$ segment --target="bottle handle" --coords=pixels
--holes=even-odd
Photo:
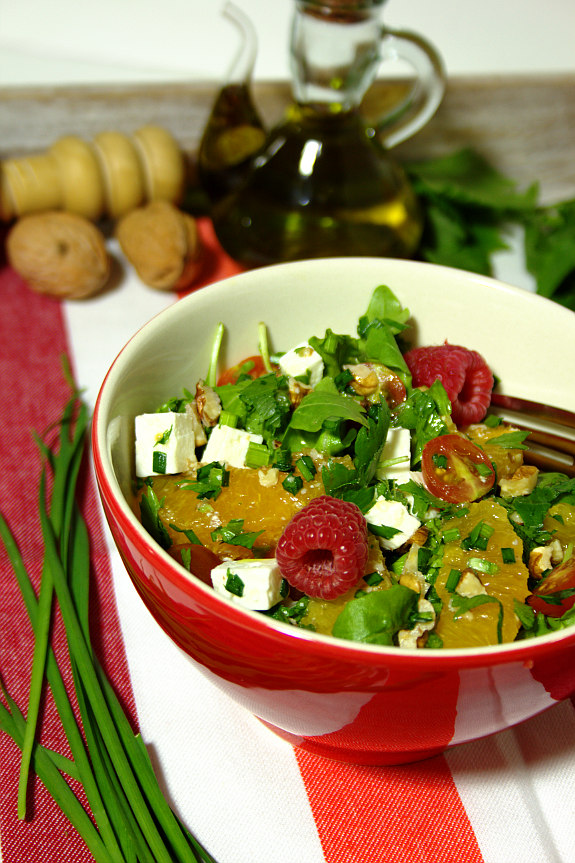
[[[383,27],[380,48],[380,63],[405,61],[414,69],[416,77],[413,85],[405,97],[391,112],[380,119],[374,125],[386,147],[391,148],[411,137],[427,123],[435,113],[443,98],[446,85],[446,77],[443,62],[437,51],[427,40],[415,33],[407,31],[393,30]]]

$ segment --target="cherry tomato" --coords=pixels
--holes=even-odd
[[[263,358],[259,355],[254,355],[246,358],[236,365],[226,370],[219,378],[217,382],[218,386],[235,383],[241,374],[247,374],[254,379],[262,376],[268,373],[264,365]]]
[[[429,492],[440,499],[454,503],[471,502],[485,495],[493,486],[495,479],[495,472],[491,461],[481,449],[470,441],[458,434],[446,434],[433,439],[424,446],[422,457],[422,468],[424,483]]]
[[[575,604],[575,556],[572,557],[553,568],[549,574],[541,581],[527,601],[530,606],[535,610],[551,617],[560,617]],[[565,596],[561,595],[564,591],[569,594]],[[550,602],[546,597],[555,601]]]

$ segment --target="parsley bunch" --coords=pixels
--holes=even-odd
[[[492,276],[492,257],[494,253],[507,247],[506,234],[511,226],[518,225],[524,228],[524,252],[526,269],[534,277],[537,293],[575,310],[575,199],[544,206],[538,204],[538,189],[536,183],[524,191],[518,190],[516,183],[493,168],[486,159],[472,149],[463,149],[445,157],[405,165],[425,213],[425,228],[418,256],[428,261]]]

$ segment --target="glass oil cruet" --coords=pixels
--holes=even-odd
[[[441,61],[433,47],[417,34],[390,31],[380,25],[379,12],[385,0],[295,0],[290,45],[293,100],[280,124],[267,133],[251,96],[251,79],[256,53],[256,37],[250,20],[230,2],[224,12],[242,30],[242,45],[227,82],[217,96],[201,142],[198,161],[201,181],[210,201],[213,224],[221,245],[233,258],[249,267],[298,259],[348,255],[407,257],[415,252],[421,235],[422,221],[418,203],[401,167],[387,150],[412,135],[427,122],[441,102],[445,85]],[[415,81],[402,103],[376,122],[366,120],[360,105],[384,62],[399,60],[406,61],[415,72]]]

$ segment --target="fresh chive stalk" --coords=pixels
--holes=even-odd
[[[20,774],[18,816],[26,816],[25,802],[30,770],[35,772],[88,847],[97,863],[125,863],[148,860],[158,863],[216,863],[172,812],[159,786],[143,742],[133,731],[127,717],[92,648],[89,629],[90,546],[87,527],[76,503],[76,485],[84,453],[89,414],[76,393],[67,404],[59,424],[58,444],[51,448],[43,440],[37,440],[45,461],[39,483],[39,509],[44,545],[44,559],[38,597],[27,572],[15,540],[4,518],[0,515],[0,536],[5,546],[26,607],[35,638],[31,685],[26,718],[1,683],[6,705],[0,703],[0,730],[8,734],[23,751]],[[39,745],[39,705],[45,684],[49,685],[73,758],[68,759]],[[76,720],[70,694],[66,691],[50,641],[51,622],[55,601],[59,606],[65,628],[80,723]],[[88,804],[85,810],[65,779],[68,775],[83,785]],[[53,477],[51,494],[47,494],[48,470]]]
[[[209,386],[215,386],[217,381],[217,369],[220,350],[224,332],[224,325],[220,322],[217,326],[212,345],[208,370],[206,376],[206,384]]]
[[[268,373],[272,373],[273,369],[270,357],[267,329],[265,322],[260,322],[258,325],[258,348],[265,368]]]

